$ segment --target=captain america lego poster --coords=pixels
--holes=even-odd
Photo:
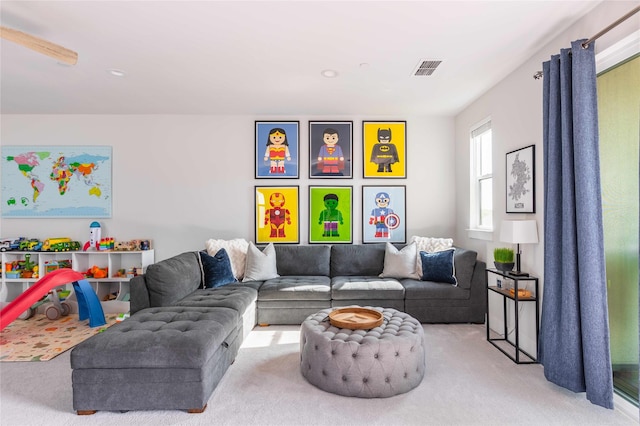
[[[406,188],[404,185],[400,186],[372,186],[364,185],[362,188],[362,200],[363,208],[362,227],[363,243],[377,243],[381,242],[400,243],[406,243],[406,198],[405,200]]]

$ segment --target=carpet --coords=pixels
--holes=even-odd
[[[72,314],[55,320],[50,320],[44,315],[37,315],[27,320],[15,320],[0,332],[0,362],[33,361],[47,361],[57,356],[97,333],[104,330],[116,322],[117,314],[105,314],[107,325],[91,328],[88,319],[80,321],[77,314]]]

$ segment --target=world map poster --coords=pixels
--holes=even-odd
[[[0,165],[2,178],[1,185],[2,218],[88,217],[93,218],[111,218],[112,176],[112,155],[110,146],[2,146],[1,151]]]

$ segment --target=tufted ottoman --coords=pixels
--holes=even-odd
[[[123,322],[115,325],[81,343],[72,350],[71,355],[73,394],[73,406],[78,414],[92,414],[98,410],[120,411],[125,410],[180,409],[195,412],[203,411],[210,396],[227,369],[235,358],[241,342],[241,328],[237,311],[223,307],[168,307],[164,308],[149,308],[139,311]]]
[[[384,320],[382,326],[369,330],[359,330],[341,329],[331,325],[327,316],[334,309],[326,309],[310,316],[302,323],[300,340],[301,350],[301,373],[310,383],[323,390],[341,395],[367,398],[388,397],[407,392],[421,384],[425,370],[425,353],[424,332],[421,324],[414,318],[407,314],[391,308],[370,308],[383,312]]]

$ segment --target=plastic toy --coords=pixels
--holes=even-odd
[[[88,269],[85,274],[87,277],[92,278],[100,279],[101,278],[107,278],[108,276],[108,268],[101,268],[95,265]]]
[[[99,249],[100,251],[113,250],[114,248],[115,243],[114,238],[110,237],[105,237],[107,238],[102,238],[99,243]]]
[[[88,282],[81,273],[68,269],[59,269],[48,274],[37,281],[24,292],[6,306],[0,312],[0,330],[3,329],[29,308],[43,296],[48,294],[51,289],[72,282],[78,302],[79,315],[80,321],[89,318],[90,327],[102,326],[106,324],[102,307],[97,296]]]
[[[23,251],[35,251],[39,250],[42,246],[42,243],[37,239],[32,239],[26,240],[27,239],[20,241],[18,250]]]
[[[63,301],[68,295],[70,291],[61,290],[54,288],[38,302],[29,308],[18,317],[20,319],[26,320],[35,314],[36,311],[41,305],[46,317],[51,320],[55,320],[63,316],[67,316],[71,311],[71,307],[68,303]]]
[[[51,238],[47,239],[43,242],[41,250],[44,251],[75,251],[80,249],[80,243],[76,241],[73,241],[69,238]]]
[[[100,250],[101,230],[101,226],[99,222],[94,221],[90,225],[90,239],[84,244],[83,249],[85,251],[95,248],[96,250]]]

